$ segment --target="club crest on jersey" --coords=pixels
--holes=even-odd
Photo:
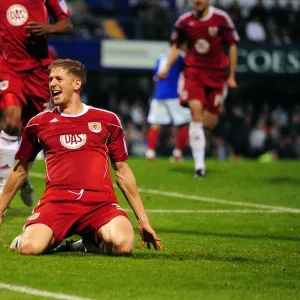
[[[61,143],[64,147],[72,150],[77,149],[81,147],[86,143],[86,138],[87,140],[86,134],[67,134],[65,135],[61,135],[60,137],[60,141]]]
[[[210,26],[208,29],[209,33],[211,36],[212,37],[216,37],[218,33],[218,27],[214,26]]]
[[[208,41],[204,39],[200,39],[196,41],[195,46],[196,49],[198,53],[203,54],[207,53],[209,51],[210,47],[210,45]]]
[[[89,122],[88,125],[90,131],[97,133],[101,132],[102,129],[101,124],[100,122]]]
[[[22,26],[28,19],[28,12],[26,8],[22,5],[18,4],[14,4],[7,9],[6,14],[7,21],[13,26]]]
[[[9,81],[7,80],[4,80],[0,81],[0,90],[6,90],[7,89],[9,85]]]
[[[33,220],[37,219],[40,215],[40,213],[33,213],[33,214],[29,216],[28,220]]]

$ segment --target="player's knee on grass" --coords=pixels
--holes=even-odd
[[[45,243],[42,242],[38,240],[31,239],[25,238],[23,237],[20,242],[19,249],[20,254],[27,255],[37,255],[41,254],[46,250]]]
[[[112,245],[112,253],[122,255],[129,254],[132,252],[134,244],[134,233],[132,225],[126,217],[122,216],[118,216],[110,221],[110,222],[101,227],[98,232],[101,238],[104,242]]]
[[[32,224],[26,227],[26,228],[20,241],[19,248],[19,252],[24,255],[38,255],[43,253],[51,247],[55,243],[53,232],[51,228],[43,224],[39,223],[37,224]]]
[[[121,234],[118,236],[113,237],[112,242],[113,247],[112,250],[114,254],[118,254],[123,255],[132,253],[134,241],[133,236],[126,234]]]

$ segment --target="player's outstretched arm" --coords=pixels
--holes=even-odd
[[[237,62],[237,48],[236,44],[233,44],[229,46],[229,76],[227,82],[229,87],[232,88],[237,88],[237,85],[235,77]]]
[[[142,241],[142,248],[146,244],[149,249],[152,244],[155,249],[162,249],[160,242],[160,238],[158,238],[155,232],[152,228],[150,224],[137,188],[136,181],[133,173],[130,168],[126,162],[114,162],[113,165],[115,170],[116,180],[118,185],[134,212],[138,220],[139,224],[139,228]]]
[[[23,163],[19,161],[17,161],[11,171],[8,177],[2,193],[0,197],[0,228],[2,223],[2,218],[5,213],[8,206],[13,198],[24,182],[28,175],[31,163]]]
[[[26,27],[27,32],[29,35],[36,36],[47,35],[45,34],[63,33],[69,31],[72,29],[72,24],[70,20],[70,18],[65,18],[53,24],[49,24],[33,21],[28,23]]]
[[[165,66],[162,70],[157,73],[157,76],[161,79],[165,79],[168,75],[168,73],[170,69],[173,65],[177,59],[180,54],[180,50],[175,43],[171,46],[170,50],[166,65]]]

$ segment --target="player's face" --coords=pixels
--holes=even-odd
[[[197,12],[202,12],[206,9],[208,8],[209,4],[209,0],[193,0],[193,4],[194,8]]]
[[[76,90],[77,85],[77,81],[75,77],[71,74],[69,74],[65,69],[59,68],[57,68],[52,70],[49,76],[49,85],[50,91],[54,104],[57,105],[63,104],[69,101],[73,94]]]

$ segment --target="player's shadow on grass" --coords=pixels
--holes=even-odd
[[[165,253],[164,250],[157,252],[153,250],[143,249],[145,250],[135,249],[132,254],[124,256],[108,256],[100,254],[74,252],[70,252],[48,253],[44,255],[56,255],[68,257],[77,257],[77,259],[84,260],[88,255],[90,259],[95,259],[99,260],[99,256],[100,256],[106,259],[111,259],[113,260],[121,258],[133,260],[143,260],[147,261],[152,260],[158,261],[159,260],[168,260],[176,262],[185,261],[189,260],[192,261],[211,260],[209,261],[227,262],[242,263],[251,264],[249,263],[258,264],[269,264],[273,263],[266,260],[260,260],[238,256],[215,255],[208,253],[203,252],[203,253],[188,252],[180,253]]]
[[[252,239],[256,239],[261,240],[261,239],[268,240],[290,241],[300,241],[300,237],[290,237],[282,236],[262,235],[254,235],[242,234],[224,233],[204,232],[189,230],[164,229],[156,228],[156,231],[160,233],[169,233],[184,234],[188,235],[207,236],[225,237],[232,238]]]
[[[286,185],[287,184],[298,185],[300,184],[300,180],[292,177],[284,176],[279,176],[275,177],[271,177],[266,179],[267,182],[273,185],[278,185],[282,184]]]
[[[194,172],[194,168],[192,167],[177,164],[169,167],[169,171],[172,172],[176,173],[187,174],[191,176],[192,176]],[[209,171],[208,175],[212,174],[221,173],[222,173],[222,170],[221,170],[210,168]]]
[[[207,253],[193,253],[189,252],[179,253],[163,253],[163,251],[158,253],[156,252],[146,252],[148,250],[144,250],[145,252],[134,252],[129,258],[137,260],[161,260],[184,261],[189,260],[196,261],[207,260],[216,261],[244,263],[251,263],[258,264],[256,263],[262,264],[260,263],[267,264],[272,263],[265,260],[260,260],[249,258],[238,256],[234,256],[214,255]]]

